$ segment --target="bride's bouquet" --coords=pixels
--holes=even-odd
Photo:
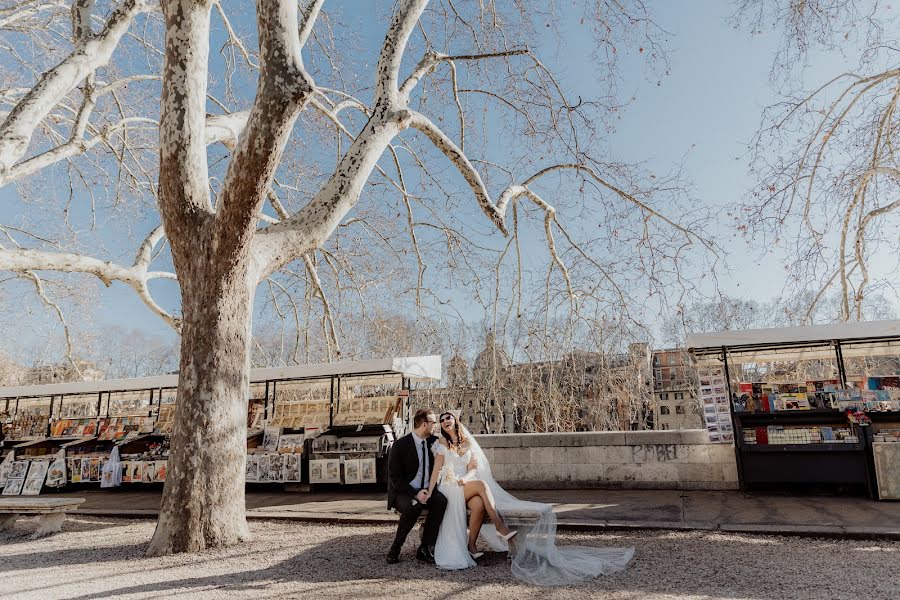
[[[439,474],[439,480],[441,483],[446,485],[457,484],[457,477],[453,469],[450,465],[445,464],[442,468]]]

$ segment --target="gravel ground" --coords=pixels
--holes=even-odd
[[[394,532],[391,526],[338,526],[284,522],[251,521],[254,540],[246,545],[220,551],[145,560],[141,555],[154,530],[154,522],[104,518],[70,517],[61,533],[35,542],[28,538],[37,525],[34,519],[21,519],[14,530],[0,535],[0,598],[166,598],[175,596],[221,600],[225,598],[427,598],[431,599],[524,598],[669,599],[703,598],[708,599],[837,598],[900,599],[900,542],[808,539],[696,532],[649,531],[618,533],[562,533],[560,543],[601,546],[635,546],[638,552],[627,571],[569,588],[535,588],[512,579],[505,557],[489,553],[477,568],[447,573],[413,560],[413,531],[399,565],[387,565],[383,558]]]

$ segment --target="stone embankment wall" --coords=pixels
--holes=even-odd
[[[495,479],[509,489],[615,488],[626,489],[730,490],[739,488],[734,447],[730,444],[709,444],[706,430],[681,430],[677,431],[645,431],[482,435],[477,437],[490,462]]]

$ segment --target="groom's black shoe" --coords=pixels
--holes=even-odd
[[[386,562],[389,564],[395,564],[400,562],[399,556],[400,552],[400,548],[398,548],[392,545],[386,557]]]
[[[420,561],[432,564],[436,563],[435,562],[433,551],[423,546],[420,546],[416,553],[416,558]]]

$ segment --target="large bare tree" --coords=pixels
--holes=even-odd
[[[302,300],[319,302],[324,333],[335,343],[336,328],[320,269],[331,271],[338,289],[370,255],[383,252],[382,270],[409,260],[416,283],[407,289],[418,307],[429,295],[442,304],[427,281],[428,255],[468,266],[463,281],[482,303],[494,306],[494,321],[520,317],[531,303],[523,264],[539,239],[547,267],[535,282],[545,331],[560,309],[590,320],[616,319],[637,295],[683,294],[693,286],[685,275],[693,247],[712,248],[712,243],[693,232],[703,216],[681,207],[678,183],[608,159],[603,147],[606,119],[617,111],[615,57],[624,50],[659,60],[654,27],[642,2],[586,2],[581,10],[596,42],[595,62],[604,81],[599,98],[569,98],[560,82],[530,48],[556,32],[557,10],[518,3],[399,0],[389,8],[373,69],[358,59],[353,37],[321,1],[257,0],[255,33],[241,29],[248,7],[205,0],[125,0],[114,2],[37,0],[2,4],[0,28],[8,36],[8,86],[0,98],[9,109],[0,127],[0,184],[16,184],[22,197],[60,211],[56,226],[5,225],[0,268],[26,280],[61,314],[43,287],[48,272],[80,273],[131,286],[149,308],[181,333],[180,372],[176,418],[159,520],[147,554],[156,555],[230,545],[247,539],[243,471],[252,323],[258,286],[265,281],[276,300],[293,302],[290,281],[302,282]],[[147,230],[128,263],[91,251],[69,225],[73,203],[89,197],[90,239],[103,240],[99,188],[106,190],[104,210],[143,215],[128,232]],[[175,279],[180,291],[180,313],[151,294],[151,281]],[[35,184],[59,178],[73,191],[61,202],[49,202],[54,187]],[[473,240],[472,231],[489,240],[498,231],[509,240],[486,249]],[[298,337],[304,322],[293,304]],[[556,216],[572,210],[568,226]],[[356,206],[370,183],[366,205]],[[506,317],[495,308],[506,298]],[[349,74],[360,69],[360,84]]]

